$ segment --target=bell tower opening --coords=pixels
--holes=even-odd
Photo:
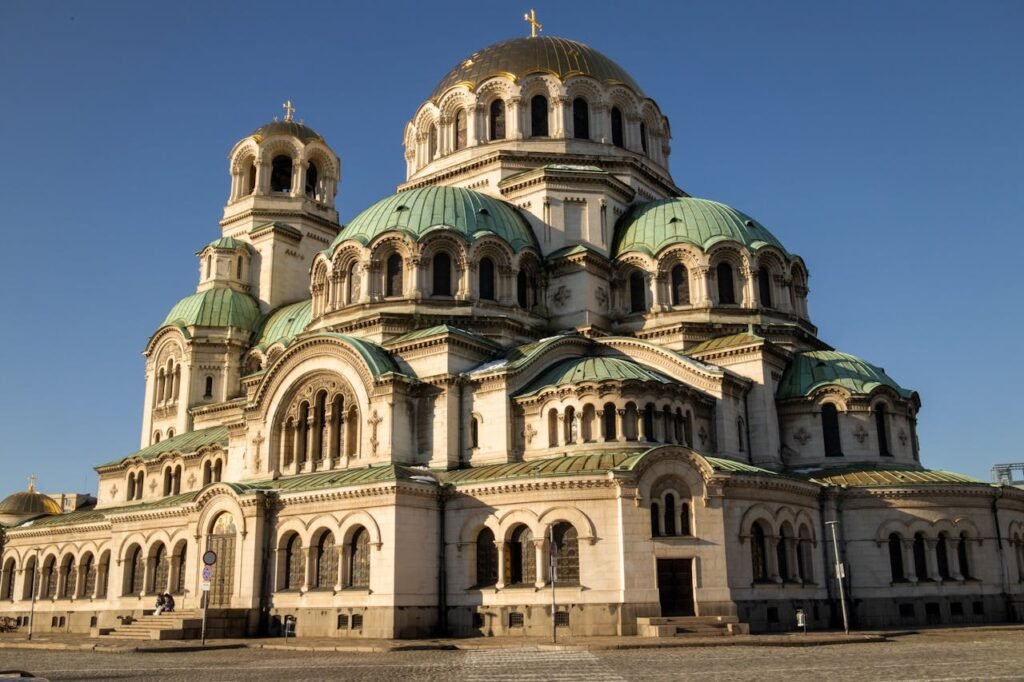
[[[281,155],[274,157],[272,162],[271,179],[271,191],[284,193],[291,191],[292,171],[292,159],[287,156]]]

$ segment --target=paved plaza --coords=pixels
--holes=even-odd
[[[660,680],[743,681],[904,680],[909,681],[1024,680],[1024,631],[1017,629],[933,630],[889,636],[884,642],[802,647],[761,645],[595,649],[505,645],[497,641],[495,648],[381,652],[337,651],[288,651],[250,648],[202,651],[130,653],[63,651],[47,649],[0,649],[0,670],[24,669],[51,680],[203,680],[244,681],[284,679],[295,682],[309,680],[454,680],[496,682],[507,680],[578,680],[592,682],[619,680]]]

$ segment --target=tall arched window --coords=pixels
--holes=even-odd
[[[62,599],[70,599],[75,596],[75,592],[77,579],[77,574],[74,556],[68,556],[62,564],[61,573],[62,587],[60,595]]]
[[[479,448],[479,419],[474,416],[470,422],[470,447],[474,449]]]
[[[479,292],[479,298],[482,300],[495,300],[495,270],[493,261],[488,257],[483,257],[478,264]]]
[[[645,122],[640,122],[640,138],[642,151],[646,154],[648,151],[648,141],[647,128]]]
[[[153,553],[153,583],[150,587],[149,593],[162,593],[168,590],[169,586],[168,583],[170,567],[166,547],[163,543],[159,543],[156,549]]]
[[[919,581],[925,581],[929,579],[926,558],[926,549],[924,536],[921,532],[914,534],[913,545],[913,553],[915,565],[915,574]]]
[[[575,407],[570,406],[565,409],[563,417],[564,441],[567,444],[574,444],[576,441],[576,424],[577,424]]]
[[[274,157],[272,162],[270,183],[272,192],[290,192],[292,180],[292,159],[287,156],[282,155]]]
[[[722,262],[717,265],[716,270],[716,276],[718,288],[718,304],[736,304],[735,286],[732,266],[728,263]]]
[[[212,398],[213,396],[214,380],[212,376],[207,376],[205,379],[205,383],[204,398]]]
[[[456,112],[454,123],[454,146],[455,150],[459,150],[464,149],[467,145],[467,117],[465,109],[461,109]]]
[[[498,576],[497,550],[493,532],[485,527],[478,535],[476,543],[476,585],[480,587],[496,585]]]
[[[298,534],[293,534],[289,539],[285,547],[285,555],[282,588],[286,590],[297,590],[301,588],[304,581],[304,565],[301,544],[301,540]]]
[[[451,257],[445,252],[441,251],[434,255],[432,262],[432,275],[433,283],[432,292],[434,296],[451,296]]]
[[[736,423],[738,444],[739,452],[746,452],[745,437],[745,425],[742,418],[738,418]]]
[[[968,543],[968,537],[966,532],[961,532],[957,546],[957,552],[961,577],[965,579],[969,579],[973,576],[970,568],[967,543]]]
[[[389,256],[386,263],[386,269],[385,296],[390,297],[401,296],[403,292],[402,272],[403,260],[399,254],[396,253]]]
[[[255,159],[249,164],[246,179],[246,185],[247,189],[246,194],[251,195],[255,192],[256,186],[256,174],[257,172]]]
[[[672,305],[686,305],[690,304],[688,273],[684,265],[680,264],[676,264],[670,271],[671,301]]]
[[[603,432],[605,441],[613,441],[617,439],[616,416],[616,406],[612,403],[606,403],[603,408],[602,412]]]
[[[643,274],[639,270],[634,270],[629,277],[630,313],[644,312],[647,308],[645,283]]]
[[[508,570],[509,584],[532,584],[536,582],[536,564],[532,532],[527,526],[520,526],[513,531],[509,545],[509,554],[506,562]]]
[[[687,447],[693,447],[693,418],[691,413],[687,411],[683,420],[683,436],[684,442]]]
[[[97,575],[95,557],[90,553],[83,557],[79,570],[83,575],[83,597],[90,597],[96,592],[96,587]]]
[[[906,578],[903,560],[902,540],[899,535],[895,533],[891,533],[888,538],[889,558],[892,582],[904,582]]]
[[[334,535],[326,530],[321,536],[317,544],[316,554],[315,589],[329,589],[333,587],[336,581],[337,571],[337,558]]]
[[[766,535],[764,530],[759,522],[755,522],[751,528],[751,555],[753,576],[754,582],[762,582],[768,580],[767,554],[766,547]]]
[[[369,535],[365,528],[360,527],[353,535],[350,542],[349,583],[349,587],[369,587],[370,579]]]
[[[202,473],[203,471],[202,482],[203,486],[209,485],[212,481],[212,463],[208,460],[203,463]]]
[[[526,272],[522,270],[520,270],[517,275],[516,287],[517,289],[517,301],[520,307],[527,309],[529,308],[528,293],[528,278]]]
[[[51,556],[44,563],[42,574],[42,582],[41,589],[45,589],[45,597],[52,600],[56,598],[57,590],[58,576],[55,557]]]
[[[132,551],[128,564],[129,568],[129,574],[127,584],[128,588],[127,595],[138,595],[142,594],[144,587],[144,557],[141,547],[135,546]]]
[[[350,305],[356,303],[359,297],[360,286],[359,277],[359,266],[357,262],[353,262],[348,267],[346,273],[346,303]]]
[[[578,585],[580,578],[579,551],[578,533],[572,525],[566,522],[560,522],[553,527],[552,534],[554,541],[555,565],[555,574],[553,581],[559,584]]]
[[[842,452],[837,409],[835,405],[831,403],[824,403],[822,407],[821,415],[825,453],[826,457],[833,457],[844,456]]]
[[[138,472],[136,482],[136,495],[135,499],[142,499],[144,495],[144,482],[145,476],[144,472]]]
[[[878,447],[880,456],[891,456],[888,443],[887,417],[885,404],[879,402],[874,409],[874,414]]]
[[[180,551],[177,564],[178,566],[176,579],[173,592],[176,594],[184,594],[186,577],[186,566],[188,565],[187,546],[184,542],[180,544]]]
[[[213,273],[212,262],[212,256],[208,255],[206,259],[206,277],[207,279],[211,278]]]
[[[556,447],[558,444],[558,414],[556,408],[551,408],[548,412],[548,435],[549,447]]]
[[[589,106],[585,99],[581,98],[575,98],[572,103],[573,123],[573,134],[576,139],[590,139],[589,118]]]
[[[645,405],[641,419],[643,424],[644,432],[644,439],[650,442],[656,442],[657,440],[654,427],[654,418],[656,410],[655,406],[650,403]]]
[[[611,111],[611,119],[612,141],[615,146],[624,147],[623,120],[621,110],[617,107],[613,107]]]
[[[676,515],[675,496],[671,493],[667,493],[664,498],[665,519],[664,524],[664,533],[668,536],[676,536]]]
[[[438,150],[438,132],[436,124],[431,124],[428,133],[428,156],[429,154],[428,162],[432,160],[437,156]]]
[[[309,162],[307,167],[305,187],[304,190],[306,196],[316,199],[317,198],[318,182],[318,170],[316,166],[313,162]]]
[[[546,137],[549,135],[548,124],[548,101],[546,97],[542,95],[536,95],[531,100],[531,137]]]
[[[499,98],[491,102],[489,110],[489,139],[493,141],[505,139],[505,102]]]
[[[760,303],[762,307],[768,308],[772,307],[771,285],[770,281],[771,275],[763,266],[758,272],[758,284]]]
[[[16,569],[16,563],[14,558],[9,558],[5,564],[2,575],[2,584],[0,584],[0,599],[9,601],[14,599],[14,592]]]
[[[134,499],[135,495],[136,481],[136,477],[134,473],[130,473],[128,477],[127,486],[126,499],[130,501]]]

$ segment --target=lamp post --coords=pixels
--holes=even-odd
[[[33,636],[34,622],[34,610],[37,594],[39,587],[37,576],[37,572],[39,572],[39,556],[41,551],[41,547],[35,547],[35,561],[33,566],[32,579],[32,589],[29,624],[29,628],[27,638],[30,642]]]
[[[836,576],[839,586],[839,590],[844,629],[845,634],[849,634],[849,626],[845,596],[844,581],[845,573],[844,566],[840,558],[838,545],[836,528],[840,523],[837,521],[830,521],[825,524],[831,527],[833,546],[835,558],[835,568]]]

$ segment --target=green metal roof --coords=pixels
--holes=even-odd
[[[311,298],[280,307],[268,314],[263,320],[258,333],[256,346],[262,349],[268,348],[275,343],[282,342],[287,346],[294,338],[304,330],[311,320]]]
[[[664,248],[682,242],[690,243],[705,251],[718,242],[731,240],[756,250],[769,244],[787,253],[779,241],[762,225],[745,214],[719,202],[691,197],[676,197],[635,206],[619,220],[616,230],[617,238],[612,252],[615,257],[630,252],[641,252],[656,256]]]
[[[882,385],[892,388],[904,398],[909,399],[915,395],[914,391],[903,388],[887,375],[883,369],[854,356],[836,351],[821,350],[798,353],[787,367],[776,391],[776,397],[780,399],[797,398],[807,396],[819,387],[827,385],[839,385],[854,394],[865,395]]]
[[[191,326],[232,327],[252,331],[257,327],[260,319],[259,305],[250,295],[238,292],[229,288],[213,288],[184,298],[173,307],[166,317],[161,326]]]
[[[601,475],[613,469],[627,468],[633,460],[638,458],[643,454],[636,452],[604,452],[599,453],[574,455],[522,462],[479,466],[449,471],[442,474],[445,481],[457,485],[463,485],[497,480],[518,479],[582,475]]]
[[[960,484],[971,484],[990,485],[985,482],[962,474],[941,470],[921,469],[896,465],[867,467],[854,465],[849,467],[832,467],[794,472],[822,485],[830,485],[856,487],[923,485]]]
[[[414,330],[389,340],[387,343],[392,346],[444,335],[451,335],[460,336],[476,342],[497,347],[500,347],[497,342],[475,333],[445,324]]]
[[[291,493],[322,489],[335,488],[399,480],[410,480],[415,476],[432,478],[431,473],[401,465],[391,464],[379,466],[372,466],[320,472],[244,484],[242,487],[247,491],[262,489],[276,490],[281,493]]]
[[[342,230],[328,250],[332,254],[338,245],[347,240],[356,240],[365,246],[381,234],[391,231],[403,232],[418,241],[433,230],[446,230],[456,233],[469,242],[488,235],[495,235],[510,244],[515,251],[529,246],[537,248],[536,238],[530,226],[515,207],[496,198],[464,188],[444,186],[435,186],[409,190],[384,198],[359,214]]]
[[[450,88],[461,83],[466,83],[471,90],[493,76],[502,75],[511,76],[514,81],[534,73],[552,74],[563,81],[572,76],[585,75],[607,84],[624,84],[642,96],[642,90],[636,82],[624,69],[609,58],[583,43],[552,36],[538,36],[511,39],[496,43],[477,51],[458,64],[444,77],[431,94],[431,99],[435,100]]]
[[[742,333],[713,338],[698,344],[686,350],[686,354],[699,354],[711,351],[745,346],[764,342],[765,338],[758,335],[747,332]]]
[[[391,373],[401,374],[401,371],[388,352],[380,346],[368,340],[346,335],[329,332],[320,332],[307,338],[326,337],[339,339],[351,346],[363,359],[369,367],[372,375],[376,377]]]
[[[313,140],[324,140],[316,131],[301,123],[293,121],[273,121],[253,131],[252,135],[264,138],[271,135],[282,134],[291,135],[300,139],[303,143],[307,143]]]
[[[557,363],[543,372],[516,395],[527,396],[536,394],[547,388],[585,383],[594,383],[606,381],[637,381],[666,383],[672,383],[671,379],[634,361],[616,357],[599,357],[588,356],[568,359]]]
[[[209,248],[231,250],[239,250],[237,249],[249,250],[249,246],[247,243],[232,237],[222,237],[211,242],[204,247],[203,250]]]
[[[154,501],[145,503],[105,508],[100,510],[88,509],[55,515],[43,518],[17,526],[19,530],[34,528],[98,523],[107,520],[110,516],[125,513],[136,513],[156,509],[172,507],[191,502],[198,496],[201,491],[194,491],[173,496],[164,497]]]
[[[195,452],[202,446],[217,444],[226,447],[228,443],[228,431],[226,426],[217,426],[183,433],[160,441],[137,451],[129,455],[98,466],[100,468],[118,464],[127,459],[135,457],[139,457],[145,460],[152,459],[163,453],[172,452],[180,452],[184,454]]]

